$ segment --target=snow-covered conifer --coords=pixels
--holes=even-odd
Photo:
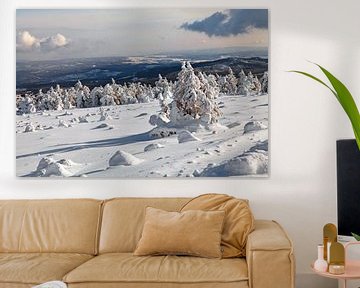
[[[261,87],[261,92],[264,93],[268,93],[268,71],[266,71],[260,79]]]
[[[163,78],[161,74],[159,74],[159,80],[155,82],[154,93],[155,98],[158,99],[161,93],[163,96],[164,94],[165,89],[169,89],[170,87],[170,85],[167,79],[168,78]]]
[[[220,92],[220,90],[219,85],[218,85],[216,76],[212,74],[208,74],[207,76],[206,74],[206,79],[208,83],[214,90],[215,98],[217,98],[217,97]]]
[[[101,101],[100,101],[102,98],[104,94],[104,90],[102,86],[98,87],[94,87],[91,91],[90,94],[92,105],[92,107],[97,107],[102,106]]]
[[[194,70],[189,62],[184,62],[181,70],[178,75],[178,79],[175,88],[174,95],[174,99],[171,106],[170,119],[171,121],[175,122],[179,121],[179,118],[184,118],[189,119],[189,115],[192,119],[201,120],[209,124],[216,122],[219,115],[219,111],[211,92],[207,90],[208,86],[201,82],[199,78],[195,74]]]
[[[23,114],[34,113],[36,112],[36,108],[34,104],[33,99],[30,95],[26,94],[25,95],[23,98],[19,100],[18,105],[18,114]]]
[[[107,83],[102,91],[100,101],[100,105],[102,106],[106,106],[115,105],[115,101],[114,92],[111,85]]]
[[[239,78],[238,83],[239,83],[238,88],[238,94],[247,96],[248,95],[251,93],[251,87],[250,89],[251,83],[249,79],[246,75],[244,71],[242,69],[239,74]]]
[[[250,92],[250,94],[253,94],[255,90],[255,78],[251,71],[250,70],[247,76],[248,82],[248,86],[249,84],[248,88]]]
[[[234,74],[232,69],[229,66],[229,71],[227,75],[226,74],[225,90],[227,94],[234,95],[237,93],[237,88],[238,80]]]
[[[83,88],[83,86],[80,80],[78,80],[76,84],[74,86],[75,89],[78,90],[82,90]]]
[[[261,84],[256,75],[253,80],[254,90],[254,92],[256,95],[261,93],[262,87],[261,89]]]
[[[92,107],[92,99],[90,96],[90,89],[86,86],[82,84],[80,80],[74,86],[76,93],[75,100],[76,98],[76,104],[77,108],[85,108]]]
[[[59,85],[58,84],[54,90],[53,87],[51,87],[50,92],[50,102],[52,106],[51,110],[56,110],[58,111],[63,110],[64,106],[61,96],[61,91],[62,91]]]
[[[75,91],[73,87],[72,87],[69,89],[64,91],[64,97],[63,101],[64,105],[64,109],[70,109],[74,108],[75,104],[75,95],[74,91]]]

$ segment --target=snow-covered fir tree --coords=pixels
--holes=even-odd
[[[248,89],[250,93],[249,93],[250,95],[254,94],[255,88],[255,83],[254,85],[255,79],[255,78],[250,70],[247,76],[248,82]]]
[[[246,96],[250,94],[250,82],[244,71],[245,70],[241,70],[239,74],[238,83],[238,94],[242,95],[246,95]]]
[[[103,90],[104,90],[102,86],[98,87],[95,87],[91,90],[90,95],[91,100],[92,104],[92,107],[96,107],[101,106],[100,98],[101,99],[103,95]]]
[[[64,106],[60,95],[59,96],[60,91],[55,90],[52,86],[49,91],[47,93],[43,93],[41,89],[39,90],[37,107],[38,105],[38,110],[42,111],[43,110],[62,110]]]
[[[238,94],[247,96],[250,95],[257,95],[261,93],[262,93],[262,84],[261,80],[258,79],[258,77],[253,75],[251,71],[250,70],[247,76],[243,70],[239,73],[238,84]]]
[[[103,90],[102,96],[100,99],[100,105],[103,106],[110,106],[115,105],[115,94],[111,85],[110,84],[106,84]]]
[[[217,82],[219,89],[220,93],[225,94],[227,94],[228,90],[227,92],[227,79],[226,75],[224,76],[219,76],[218,74],[217,78]]]
[[[82,84],[80,80],[74,86],[76,93],[76,104],[77,108],[85,108],[92,107],[92,99],[90,95],[90,89],[86,86]]]
[[[154,92],[154,96],[156,99],[159,98],[160,94],[164,95],[165,90],[171,88],[171,85],[167,79],[167,78],[162,77],[161,73],[160,75],[159,73],[159,77],[158,81],[155,82]]]
[[[114,78],[112,78],[111,81],[112,81],[111,86],[113,93],[113,94],[115,105],[121,105],[120,98],[121,100],[121,95],[123,92],[122,86],[117,84]]]
[[[166,79],[168,78],[163,78],[161,74],[159,74],[159,80],[155,82],[155,86],[153,90],[153,98],[158,99],[161,109],[161,113],[163,113],[163,116],[168,119],[170,115],[170,106],[169,106],[172,101],[173,97],[172,87],[171,83]]]
[[[64,105],[64,109],[70,109],[74,108],[74,104],[73,106],[74,100],[72,92],[71,94],[72,90],[70,88],[69,90],[65,90],[64,93],[63,103]]]
[[[153,98],[154,100],[154,94],[151,87],[144,85],[143,86],[140,82],[135,86],[137,87],[135,96],[137,100],[138,103],[149,103]]]
[[[259,94],[261,93],[261,89],[262,90],[260,81],[259,81],[257,76],[255,76],[253,80],[253,86],[254,86],[253,90],[254,94],[258,95]]]
[[[195,120],[199,120],[204,123],[208,124],[217,122],[220,112],[216,102],[214,101],[215,97],[214,91],[211,89],[210,85],[201,82],[198,76],[196,76],[193,68],[189,62],[183,62],[181,71],[179,73],[174,92],[174,99],[171,104],[170,121],[175,124],[184,120],[194,119]]]
[[[228,73],[225,78],[223,89],[223,93],[233,95],[237,94],[237,88],[238,80],[234,74],[230,66],[228,72]]]
[[[261,92],[264,93],[268,93],[268,71],[266,71],[260,79],[261,87]]]
[[[64,106],[61,96],[62,90],[58,84],[55,89],[52,87],[51,86],[50,93],[50,97],[51,101],[50,102],[52,106],[53,107],[49,110],[56,110],[58,111],[63,110]]]
[[[33,98],[32,98],[27,94],[25,94],[24,98],[20,98],[20,99],[17,103],[17,114],[22,114],[35,113],[36,111],[36,106],[35,106]]]
[[[215,98],[217,98],[220,92],[220,88],[217,81],[217,77],[216,76],[212,74],[209,74],[205,76],[208,83],[214,90],[214,94]]]
[[[168,119],[170,115],[170,105],[173,99],[173,94],[171,91],[171,89],[169,83],[166,87],[165,85],[163,92],[159,92],[161,93],[158,95],[159,102],[161,107],[162,114],[163,113]]]

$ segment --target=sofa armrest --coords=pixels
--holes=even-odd
[[[246,251],[246,258],[248,267],[249,281],[249,288],[266,288],[270,287],[285,288],[294,288],[295,262],[293,252],[293,246],[291,241],[282,227],[277,222],[268,220],[255,220],[255,229],[248,237]]]

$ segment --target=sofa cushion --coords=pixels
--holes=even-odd
[[[0,283],[5,283],[12,284],[10,283],[27,284],[38,284],[53,280],[61,280],[63,276],[72,270],[93,257],[94,256],[83,254],[59,253],[0,253]]]
[[[181,211],[196,210],[218,211],[219,210],[225,211],[226,213],[222,235],[221,244],[223,252],[222,258],[241,257],[246,257],[246,243],[248,235],[254,228],[254,218],[248,204],[248,200],[237,199],[231,196],[223,194],[203,194],[191,200],[182,207]]]
[[[35,253],[46,252],[95,254],[97,250],[97,241],[101,210],[102,201],[87,199],[68,199],[64,200],[0,200],[0,253],[17,252]]]
[[[188,255],[212,258],[221,258],[220,242],[225,213],[224,211],[209,211],[193,210],[182,212],[170,212],[150,207],[147,207],[144,226],[141,238],[133,255],[141,256],[148,255]]]
[[[152,207],[169,211],[179,211],[184,204],[189,201],[189,198],[118,198],[105,201],[103,211],[99,248],[99,253],[133,252],[141,236],[143,226],[146,207],[150,206]]]
[[[64,281],[68,283],[93,283],[104,282],[113,283],[117,282],[128,283],[205,283],[226,283],[247,281],[248,277],[247,265],[245,260],[240,258],[228,259],[212,259],[184,256],[134,256],[130,253],[112,253],[98,256],[78,267],[64,277]]]

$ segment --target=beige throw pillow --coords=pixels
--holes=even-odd
[[[193,210],[182,212],[169,212],[150,207],[146,208],[145,220],[141,237],[134,252],[135,256],[156,255],[187,255],[204,257],[209,258],[221,258],[221,250],[220,246],[221,240],[221,236],[225,213],[224,211],[205,211]]]
[[[224,223],[221,245],[223,251],[222,258],[242,257],[246,256],[246,245],[248,234],[254,230],[254,218],[249,206],[247,200],[237,199],[231,196],[223,194],[203,194],[189,201],[180,211],[196,210],[215,211],[221,210],[226,212]]]

